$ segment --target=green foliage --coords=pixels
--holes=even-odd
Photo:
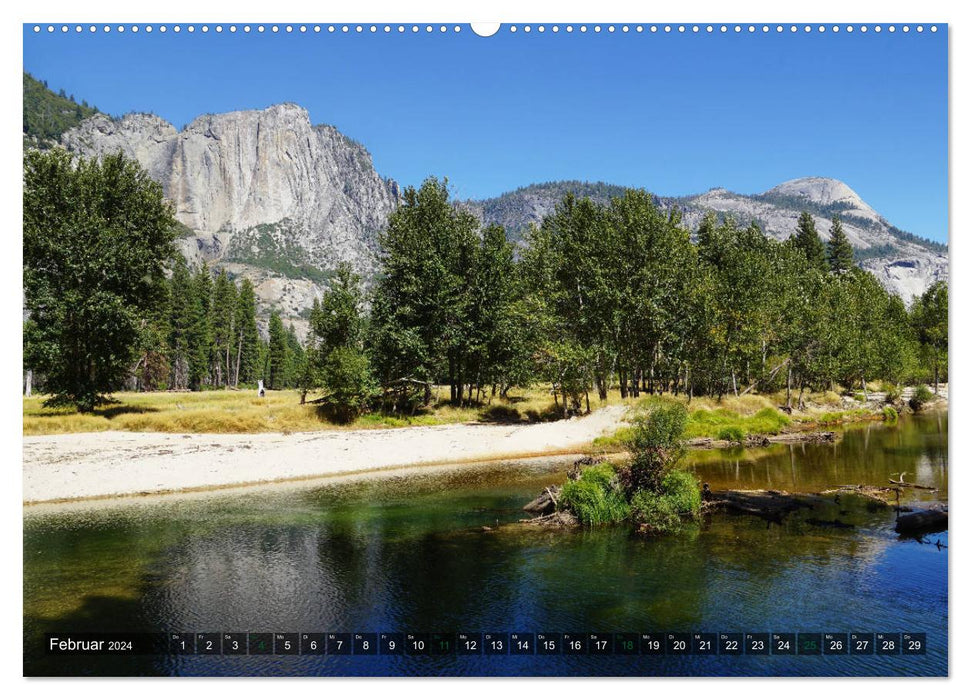
[[[244,278],[240,284],[237,301],[235,326],[236,364],[234,386],[244,383],[253,384],[261,377],[259,357],[259,345],[260,341],[256,318],[256,302],[255,291],[250,279]]]
[[[310,388],[321,386],[326,392],[322,402],[326,413],[339,422],[350,422],[366,410],[378,392],[372,371],[370,359],[364,348],[366,329],[362,310],[363,296],[360,278],[345,262],[338,267],[329,289],[324,294],[319,304],[315,302],[311,315],[311,337],[308,364],[312,367],[304,385]]]
[[[522,187],[494,198],[483,200],[474,204],[481,210],[484,221],[500,225],[508,233],[510,240],[518,242],[527,235],[535,210],[535,203],[538,199],[548,201],[562,201],[566,196],[571,195],[578,199],[587,198],[598,204],[607,204],[612,198],[622,196],[626,188],[601,182],[588,182],[574,180],[537,183]]]
[[[910,323],[916,335],[920,354],[931,371],[935,387],[942,379],[946,381],[948,364],[948,288],[946,282],[938,281],[931,285],[923,295],[915,301],[910,313]]]
[[[290,220],[286,219],[278,223],[262,224],[234,233],[224,259],[227,262],[234,262],[250,265],[275,272],[288,278],[305,279],[321,284],[327,283],[332,273],[317,267],[308,259],[305,249],[296,243],[296,237]]]
[[[889,405],[884,405],[882,412],[884,421],[892,424],[897,422],[898,418],[898,412],[893,406]]]
[[[827,258],[829,266],[831,272],[838,275],[848,272],[854,266],[854,252],[847,236],[843,229],[839,216],[833,215],[832,220],[832,226],[830,230],[830,238],[827,244]]]
[[[512,250],[501,227],[489,227],[479,235],[476,217],[451,205],[446,182],[428,178],[419,189],[407,188],[381,239],[384,265],[373,297],[371,346],[376,372],[384,389],[383,405],[388,411],[412,410],[431,399],[431,382],[448,383],[452,403],[463,405],[471,401],[474,388],[480,390],[488,383],[505,391],[513,377],[521,383],[529,382],[520,369],[530,354],[522,339],[530,334],[529,328],[513,322],[514,295]]]
[[[682,526],[682,519],[671,499],[667,498],[660,494],[646,490],[642,490],[635,493],[631,500],[631,514],[634,520],[647,526],[652,534],[669,534],[678,532]]]
[[[630,507],[619,484],[614,468],[608,462],[585,468],[578,480],[568,480],[562,488],[561,497],[562,506],[574,513],[581,522],[588,525],[595,525],[621,522],[630,516]]]
[[[649,534],[665,534],[677,532],[682,528],[685,521],[695,520],[699,517],[701,502],[701,492],[697,478],[689,472],[675,468],[666,475],[659,489],[655,491],[645,489],[637,491],[631,498],[631,516]]]
[[[775,435],[791,424],[791,419],[780,411],[767,407],[751,415],[743,415],[727,408],[694,410],[689,415],[685,427],[684,438],[710,437],[740,441],[750,434]],[[618,439],[597,441],[600,446],[607,446],[624,442],[630,440],[630,430],[625,428],[618,431]]]
[[[274,311],[270,316],[268,332],[269,336],[267,383],[269,389],[282,389],[286,387],[291,371],[290,345],[287,341],[287,334],[281,318],[278,312]]]
[[[716,436],[719,440],[725,440],[739,443],[743,442],[745,435],[744,431],[740,428],[736,426],[727,426],[719,429]]]
[[[161,189],[137,164],[118,154],[96,160],[74,159],[61,148],[47,152],[27,151],[24,157],[23,190],[23,273],[25,305],[30,317],[24,328],[26,365],[43,374],[50,405],[72,405],[89,413],[130,374],[140,339],[141,317],[149,310],[162,279],[165,263],[173,256],[174,220],[170,206],[164,202]]]
[[[908,404],[912,411],[916,413],[921,411],[926,404],[935,398],[933,392],[925,385],[920,385],[915,389],[913,394],[909,400]]]
[[[369,359],[363,351],[355,347],[343,346],[334,349],[325,357],[321,373],[321,379],[328,392],[322,401],[326,413],[334,420],[341,423],[349,423],[367,410],[372,400],[378,392],[371,370]]]
[[[697,477],[691,472],[681,469],[674,469],[668,473],[662,483],[662,493],[673,505],[680,516],[693,518],[699,516],[701,505],[701,490]]]
[[[883,389],[885,393],[885,402],[889,405],[895,405],[901,402],[902,398],[902,389],[899,385],[890,383],[885,383]]]
[[[28,73],[23,72],[23,138],[25,147],[49,148],[57,144],[62,134],[98,112],[97,108],[91,107],[84,103],[78,104],[71,96],[59,95],[48,89],[45,82],[39,81]]]
[[[810,213],[804,210],[800,215],[796,232],[792,239],[793,244],[805,257],[812,268],[821,269],[826,269],[826,251],[816,229],[814,219]]]
[[[669,471],[675,467],[684,455],[683,436],[688,418],[687,410],[679,403],[657,405],[646,417],[635,418],[632,422],[630,436],[626,445],[632,456],[631,461],[621,473],[621,479],[628,494],[632,494],[640,490],[658,491]]]

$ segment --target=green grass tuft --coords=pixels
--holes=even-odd
[[[615,469],[610,463],[602,463],[584,469],[579,480],[568,480],[563,487],[561,497],[562,506],[574,513],[581,522],[588,525],[615,523],[626,520],[630,515],[630,507],[617,483]]]

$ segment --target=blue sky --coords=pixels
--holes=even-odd
[[[814,175],[841,178],[896,226],[942,242],[947,238],[947,27],[933,33],[817,33],[684,33],[507,32],[483,39],[464,27],[461,33],[283,33],[116,33],[36,33],[24,26],[24,69],[113,115],[137,110],[156,113],[180,128],[202,113],[258,108],[289,100],[308,108],[313,122],[332,124],[367,147],[380,174],[414,185],[429,175],[447,176],[457,198],[485,198],[534,182],[563,179],[598,180],[645,188],[662,195],[692,194],[717,186],[744,193],[760,192],[791,178]]]

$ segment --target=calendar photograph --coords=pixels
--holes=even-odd
[[[23,24],[22,284],[23,676],[681,676],[948,677],[949,120],[948,23],[677,24],[653,23],[81,23]]]

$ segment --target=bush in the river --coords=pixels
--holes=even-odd
[[[621,522],[630,516],[630,507],[620,486],[614,467],[609,463],[603,463],[583,469],[579,480],[568,480],[561,490],[561,505],[575,514],[582,523],[591,525]]]
[[[934,396],[932,391],[925,385],[921,385],[916,388],[912,397],[910,398],[908,403],[912,411],[916,413],[922,410],[925,404],[932,400]]]
[[[895,423],[898,419],[898,413],[894,407],[890,405],[885,405],[882,412],[884,421],[890,423]]]
[[[741,442],[745,439],[745,434],[742,429],[736,426],[728,426],[720,429],[717,434],[717,438],[720,440],[724,440],[732,442]]]
[[[701,501],[701,494],[697,478],[687,471],[676,469],[669,472],[665,477],[660,491],[656,492],[642,490],[635,493],[631,500],[631,509],[632,515],[645,531],[656,534],[670,533],[679,530],[684,522],[696,519],[700,511]]]
[[[620,481],[629,495],[643,489],[656,492],[660,490],[664,477],[680,460],[684,454],[683,436],[688,418],[687,410],[680,404],[669,404],[656,407],[647,416],[635,419],[632,424],[626,446],[632,455],[631,462],[619,472]]]
[[[684,520],[697,518],[701,504],[701,492],[695,475],[676,467],[685,452],[682,437],[688,417],[686,409],[680,404],[655,406],[647,416],[634,421],[625,443],[632,454],[631,463],[618,470],[608,462],[586,467],[576,481],[567,481],[561,492],[561,506],[571,511],[586,525],[617,522],[633,517],[643,532],[658,534],[678,530]]]
[[[641,523],[654,534],[662,534],[674,532],[680,529],[682,522],[680,517],[671,501],[663,496],[646,490],[642,490],[636,493],[632,499],[631,505],[632,515],[637,522]]]
[[[663,494],[673,505],[677,513],[683,517],[695,517],[699,514],[701,505],[701,492],[697,477],[692,473],[682,469],[674,469],[665,476],[662,485]]]

